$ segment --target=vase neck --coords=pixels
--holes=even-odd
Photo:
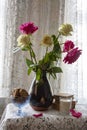
[[[42,71],[41,76],[41,78],[46,78],[46,72]]]

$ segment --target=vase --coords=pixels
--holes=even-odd
[[[34,79],[31,85],[30,90],[31,88],[29,96],[30,98],[30,104],[33,109],[39,111],[46,110],[50,107],[48,106],[51,106],[53,99],[53,98],[49,82],[48,81],[47,76],[45,72],[43,72],[41,77],[39,81],[36,80],[36,78]]]

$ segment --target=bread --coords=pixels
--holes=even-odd
[[[12,97],[15,101],[20,102],[25,101],[28,97],[29,96],[27,91],[25,89],[19,88],[17,88],[13,90],[11,96],[12,94]]]

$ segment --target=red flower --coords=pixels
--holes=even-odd
[[[75,48],[69,51],[65,57],[63,61],[66,63],[71,64],[75,62],[79,57],[81,55],[81,51],[83,50],[78,50],[78,46],[77,48]]]
[[[63,52],[67,52],[72,49],[73,49],[75,45],[74,44],[72,41],[68,40],[64,43]]]
[[[31,34],[35,32],[37,29],[38,31],[38,27],[33,24],[35,23],[31,22],[29,22],[27,23],[21,24],[19,28],[22,33],[27,34]]]

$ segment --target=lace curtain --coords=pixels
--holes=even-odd
[[[14,54],[12,50],[17,44],[17,42],[16,40],[19,35],[19,31],[18,28],[21,23],[29,21],[33,21],[38,27],[39,25],[39,30],[34,35],[35,46],[34,47],[35,52],[39,55],[36,56],[39,58],[43,55],[44,51],[42,48],[39,48],[39,43],[44,34],[47,33],[52,34],[57,32],[57,29],[59,25],[63,23],[64,19],[64,8],[65,0],[35,0],[4,0],[4,6],[3,4],[2,6],[3,0],[1,0],[2,11],[1,15],[3,15],[4,19],[2,22],[2,24],[4,20],[4,27],[2,28],[3,32],[0,39],[4,39],[4,41],[2,41],[3,45],[3,46],[2,50],[4,54],[2,60],[2,64],[4,64],[0,67],[2,72],[1,79],[2,79],[2,83],[0,87],[2,91],[1,94],[5,96],[11,89],[19,87],[29,90],[29,87],[34,76],[33,72],[31,76],[28,76],[27,73],[27,67],[25,61],[25,57],[27,57],[27,53],[20,51],[19,51]],[[55,80],[55,84],[51,87],[55,88],[54,87],[58,90],[58,83],[57,85]],[[4,47],[4,52],[3,50]],[[8,92],[6,91],[9,90]]]
[[[67,92],[72,93],[74,94],[76,99],[78,98],[78,62],[76,62],[73,64],[68,64],[70,65],[64,64],[62,61],[61,65],[63,68],[63,73],[61,75],[60,92]],[[78,28],[77,17],[78,13],[77,8],[77,0],[66,0],[65,3],[65,11],[64,11],[65,13],[64,18],[64,22],[66,23],[70,23],[73,27],[74,32],[73,33],[72,37],[68,37],[67,39],[69,39],[73,41],[75,45],[80,47],[78,41],[78,36],[77,38],[78,33],[78,29],[77,26]]]
[[[66,8],[65,9],[65,16],[64,14],[65,18],[64,21],[67,22],[71,23],[73,25],[74,29],[74,34],[72,38],[72,39],[77,46],[82,49],[82,54],[78,61],[78,62],[75,63],[71,65],[66,65],[62,63],[62,65],[64,69],[63,69],[64,71],[62,75],[61,76],[61,87],[60,91],[66,92],[70,92],[74,94],[76,99],[78,100],[78,103],[87,103],[87,87],[86,89],[87,81],[86,79],[87,75],[87,68],[85,67],[87,63],[86,58],[87,48],[86,46],[87,40],[86,36],[87,38],[87,22],[86,24],[87,18],[87,1],[85,0],[67,0],[65,3]],[[74,6],[71,6],[72,5]]]
[[[25,63],[25,57],[27,57],[27,53],[19,51],[14,54],[12,50],[17,44],[16,40],[19,35],[19,31],[18,28],[20,24],[29,21],[34,21],[35,24],[39,26],[39,30],[34,34],[34,38],[35,44],[34,48],[35,52],[39,55],[36,57],[40,58],[43,55],[44,51],[41,47],[40,49],[38,44],[45,33],[47,33],[51,34],[56,33],[57,29],[59,25],[65,22],[65,23],[69,23],[73,25],[74,31],[72,39],[79,48],[83,49],[83,54],[77,62],[71,65],[63,64],[64,63],[59,64],[63,67],[63,73],[57,75],[57,80],[54,81],[53,79],[50,80],[53,92],[53,94],[57,94],[59,91],[62,92],[70,92],[74,94],[76,98],[78,98],[82,99],[82,97],[87,98],[85,93],[86,85],[86,81],[82,79],[87,76],[86,75],[86,68],[84,72],[83,73],[85,62],[85,58],[83,58],[86,53],[86,33],[87,35],[86,28],[84,32],[84,28],[87,27],[85,23],[86,19],[86,13],[87,8],[85,4],[84,4],[87,0],[0,0],[0,11],[0,15],[3,16],[0,21],[2,26],[2,34],[0,34],[1,45],[0,46],[0,57],[1,61],[0,68],[0,78],[1,82],[0,86],[0,90],[3,90],[5,96],[11,89],[19,87],[26,88],[24,89],[29,90],[29,87],[34,76],[33,72],[29,77],[27,74],[27,67]]]
[[[78,33],[78,43],[81,48],[82,48],[83,52],[82,56],[78,64],[78,69],[79,67],[78,72],[78,80],[79,78],[78,83],[78,95],[79,99],[82,103],[86,103],[87,105],[87,78],[86,80],[87,74],[87,67],[86,69],[87,62],[86,58],[87,52],[87,1],[85,0],[78,0],[77,6],[78,4],[77,9],[78,13],[77,18],[78,23],[77,24],[78,30],[77,35]]]

